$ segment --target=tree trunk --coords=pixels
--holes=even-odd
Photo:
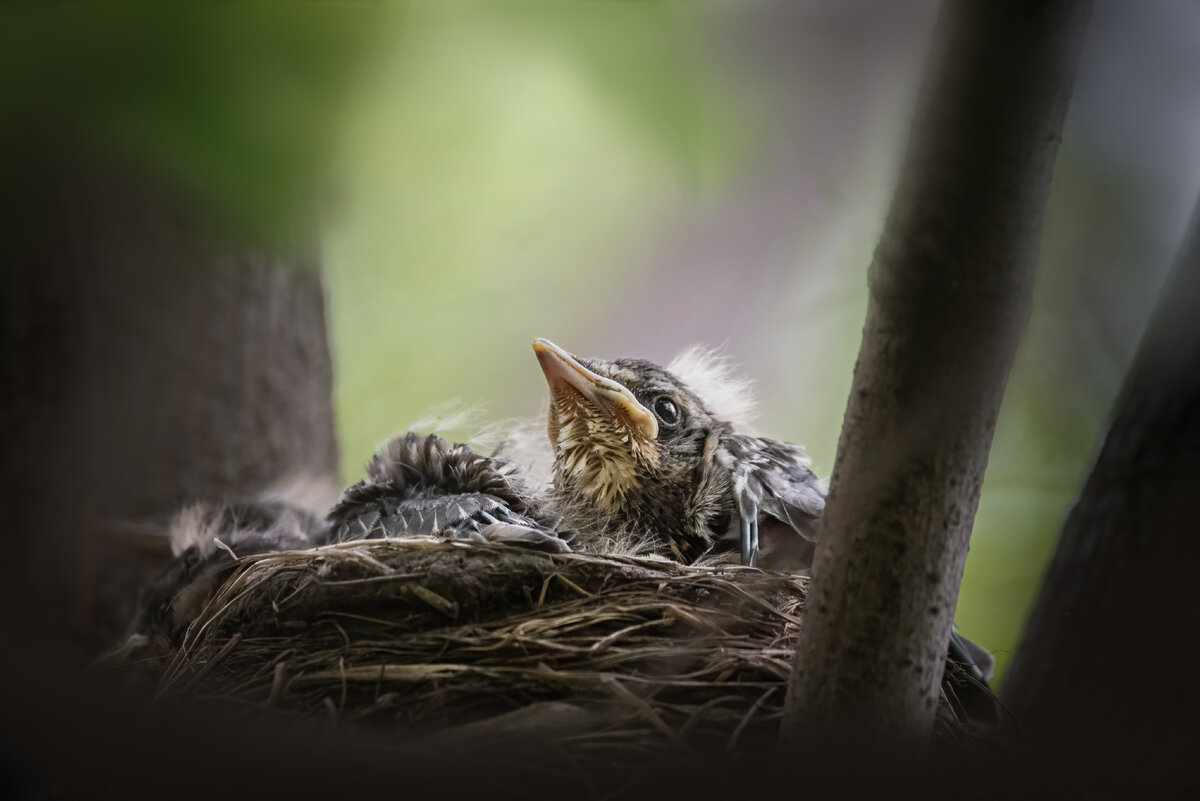
[[[1196,749],[1200,738],[1200,688],[1195,675],[1195,659],[1200,653],[1200,629],[1196,622],[1195,582],[1200,560],[1200,319],[1200,204],[1175,266],[1117,401],[1113,420],[1079,498],[1069,515],[1004,688],[1004,697],[1035,747],[1101,794],[1123,797],[1172,797],[1200,786]]]
[[[331,403],[331,369],[319,272],[310,257],[292,261],[250,246],[202,214],[146,182],[77,161],[31,179],[22,206],[5,210],[18,223],[14,267],[5,277],[0,435],[5,443],[3,481],[10,498],[5,538],[5,588],[16,597],[35,598],[50,631],[60,631],[67,608],[77,631],[107,645],[124,611],[114,600],[129,597],[136,583],[104,532],[131,530],[128,522],[162,520],[185,499],[251,493],[291,473],[335,475],[336,453]]]
[[[989,3],[949,0],[942,7],[934,35],[933,54],[892,207],[870,270],[870,302],[814,567],[808,616],[796,656],[783,738],[794,747],[867,737],[920,748],[932,726],[962,570],[1001,398],[1030,301],[1043,212],[1072,83],[1088,0]]]

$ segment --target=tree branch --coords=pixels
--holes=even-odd
[[[997,416],[1013,356],[1028,313],[1042,219],[1089,2],[979,2],[947,0],[939,14],[929,66],[894,200],[870,272],[870,302],[814,568],[808,617],[796,654],[783,740],[796,747],[839,735],[859,741],[865,736],[908,744],[923,743],[932,726],[961,574]]]

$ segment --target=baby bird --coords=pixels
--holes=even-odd
[[[174,558],[141,592],[137,612],[125,641],[108,656],[113,659],[163,655],[179,645],[187,629],[234,570],[239,557],[315,547],[330,542],[330,530],[322,515],[328,489],[320,481],[286,482],[261,493],[224,502],[194,502],[180,509],[166,529]]]
[[[545,515],[540,497],[522,480],[516,467],[498,456],[486,457],[461,444],[452,444],[434,435],[425,436],[411,432],[392,439],[378,451],[368,466],[366,478],[345,490],[328,516],[334,541],[396,537],[432,536],[517,543],[553,552],[569,550],[567,543],[553,532],[558,521]]]
[[[693,350],[667,368],[638,359],[579,359],[546,339],[537,339],[533,346],[551,392],[547,429],[554,456],[554,481],[549,504],[582,545],[617,537],[682,562],[693,563],[724,541],[739,540],[742,563],[755,566],[764,543],[771,544],[772,567],[796,569],[808,563],[825,499],[825,486],[812,471],[802,447],[741,433],[719,407],[737,405],[747,388],[728,377],[720,367]],[[689,372],[714,385],[703,396],[680,375]]]

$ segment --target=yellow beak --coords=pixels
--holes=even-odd
[[[653,414],[637,400],[627,388],[617,382],[599,375],[582,365],[575,357],[548,340],[540,338],[533,341],[533,348],[553,395],[556,386],[563,384],[570,387],[581,395],[600,412],[610,415],[619,415],[628,427],[649,439],[656,439],[658,432],[658,424]]]

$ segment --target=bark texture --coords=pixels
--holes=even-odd
[[[1028,313],[1044,207],[1075,72],[1079,42],[1090,3],[1085,0],[989,3],[949,0],[942,7],[934,34],[933,51],[897,189],[869,275],[870,297],[862,343],[838,449],[812,581],[809,613],[796,654],[784,738],[796,745],[834,736],[872,736],[908,744],[922,743],[932,726],[962,570],[997,415],[1013,356]]]
[[[54,622],[69,604],[76,629],[103,640],[122,613],[106,601],[106,587],[113,586],[113,598],[129,596],[128,548],[116,548],[105,532],[130,530],[129,522],[162,519],[186,499],[251,493],[291,473],[335,475],[336,455],[331,402],[331,368],[319,271],[310,258],[283,258],[251,246],[159,189],[126,174],[76,162],[43,172],[20,206],[6,209],[22,228],[13,245],[18,256],[4,278],[0,438],[4,440],[3,475],[10,513],[5,531],[7,590],[33,594]]]
[[[1200,739],[1200,688],[1195,675],[1195,658],[1200,655],[1200,628],[1196,621],[1195,583],[1200,562],[1200,318],[1200,206],[1128,376],[1091,472],[1069,516],[1004,687],[1004,697],[1035,746],[1095,794],[1116,797],[1177,797],[1200,786],[1196,747]]]

